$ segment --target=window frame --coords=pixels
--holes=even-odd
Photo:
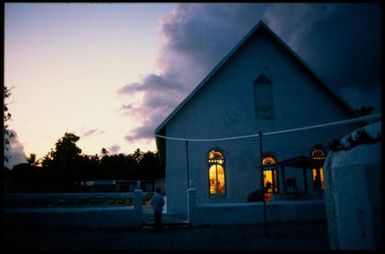
[[[315,145],[311,147],[310,152],[310,156],[312,160],[325,160],[326,158],[327,153],[325,147],[322,145]],[[321,190],[324,191],[324,172],[323,167],[319,167],[321,168],[312,168],[311,170],[312,174],[311,175],[311,179],[313,184],[313,188],[314,188],[315,176],[316,178],[318,174],[320,176],[320,180]],[[323,156],[313,156],[313,155],[315,151],[321,151],[323,154]]]
[[[265,159],[270,157],[275,163],[272,165],[277,164],[278,161],[276,156],[270,153],[267,153],[263,155],[262,159],[263,169],[262,167],[263,173],[263,179],[261,179],[261,183],[263,184],[263,189],[265,189],[265,171],[271,171],[272,179],[272,190],[270,195],[269,193],[271,192],[266,192],[265,195],[265,197],[271,195],[279,194],[280,193],[279,182],[278,169],[277,167],[273,167],[270,169],[265,169],[263,162]]]
[[[273,95],[273,83],[265,73],[262,73],[258,75],[258,77],[252,82],[253,88],[253,96],[254,106],[255,116],[257,120],[274,120],[275,118],[274,96]],[[270,98],[271,103],[267,104],[262,107],[259,102],[258,89],[259,86],[266,86],[268,90],[268,95],[266,92],[265,96],[268,96],[272,98]],[[272,111],[270,113],[264,113],[262,114],[259,112],[263,110],[264,110],[268,112],[268,110]]]
[[[226,161],[225,156],[223,150],[215,147],[216,148],[208,149],[210,150],[206,153],[207,155],[206,160],[207,158],[207,166],[208,186],[208,193],[210,198],[214,198],[223,197],[227,196],[227,180],[226,165]],[[218,185],[217,183],[216,189],[216,193],[211,193],[210,188],[210,168],[214,165],[219,165],[223,168],[224,180],[224,192],[218,192]],[[209,157],[211,152],[215,151],[213,152],[219,152],[221,155],[223,159],[223,163],[221,164],[213,162],[210,162],[210,158]],[[217,181],[218,183],[218,178],[217,167],[215,170],[215,173]]]

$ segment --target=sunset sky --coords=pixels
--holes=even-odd
[[[375,107],[375,113],[380,111],[380,5],[368,4],[247,4],[105,3],[5,3],[4,28],[4,85],[11,89],[12,96],[8,100],[12,119],[9,126],[16,134],[11,152],[13,163],[22,162],[24,154],[36,153],[39,158],[48,153],[55,143],[66,132],[73,132],[81,138],[78,144],[85,154],[99,153],[104,146],[111,153],[130,153],[137,149],[155,151],[154,130],[163,120],[241,39],[262,19],[306,62],[333,91],[354,108],[366,105]]]

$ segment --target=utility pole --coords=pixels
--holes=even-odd
[[[190,187],[190,180],[189,165],[189,159],[188,146],[188,142],[186,139],[185,143],[186,153],[186,160],[187,176],[187,189],[191,188]]]
[[[263,159],[263,155],[262,136],[262,131],[259,131],[260,149],[260,160],[261,178],[261,186],[263,198],[263,202],[264,220],[264,231],[266,239],[268,237],[267,218],[267,210],[265,198],[265,194],[264,179]]]

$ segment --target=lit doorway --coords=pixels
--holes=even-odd
[[[262,162],[263,166],[263,181],[265,193],[265,201],[269,201],[271,200],[273,195],[277,193],[278,193],[277,171],[275,165],[277,161],[276,160],[273,156],[269,155],[265,155]]]

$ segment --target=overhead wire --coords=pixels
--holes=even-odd
[[[283,130],[273,131],[262,133],[263,136],[274,135],[286,133],[295,132],[313,129],[345,124],[377,120],[381,119],[381,114],[374,114],[372,115],[366,116],[338,121],[321,124],[314,125],[303,127],[288,129]],[[250,134],[237,136],[218,138],[186,138],[167,136],[162,135],[158,134],[155,134],[156,137],[161,138],[168,140],[182,141],[195,142],[210,142],[227,141],[243,139],[258,137],[261,134],[257,133],[253,133],[255,134]]]

